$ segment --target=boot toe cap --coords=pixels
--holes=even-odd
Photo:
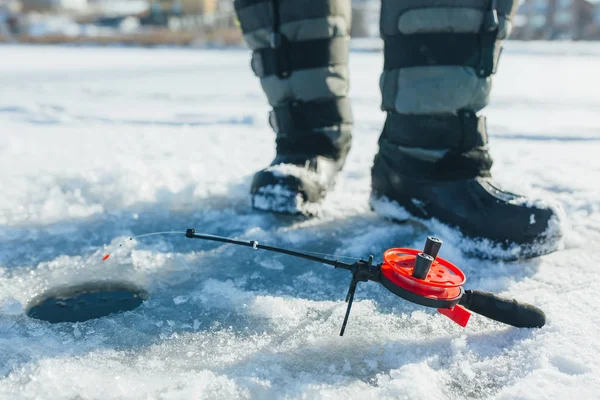
[[[254,176],[251,187],[251,194],[254,195],[270,191],[276,190],[280,192],[287,192],[291,197],[299,193],[302,197],[303,201],[310,202],[318,202],[323,198],[326,188],[314,173],[293,165],[277,165],[257,172]]]
[[[510,232],[515,232],[509,237],[518,243],[524,244],[545,241],[558,240],[562,235],[562,223],[564,216],[560,207],[537,200],[538,201],[524,200],[515,204],[511,204],[512,208],[511,215],[513,216],[507,220],[513,226]]]

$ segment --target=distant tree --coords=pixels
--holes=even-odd
[[[350,33],[352,37],[366,37],[370,35],[367,19],[367,9],[364,7],[352,7],[352,24]]]
[[[554,39],[556,35],[555,22],[555,18],[557,7],[558,0],[548,0],[548,4],[546,12],[546,24],[544,38],[548,40]]]

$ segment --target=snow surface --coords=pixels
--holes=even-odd
[[[303,219],[275,216],[251,210],[247,193],[252,173],[268,164],[274,155],[273,135],[268,126],[266,101],[250,69],[247,51],[0,46],[0,354],[0,399],[75,399],[278,398],[379,399],[486,398],[513,399],[600,398],[600,353],[596,254],[600,246],[600,94],[600,50],[592,44],[589,51],[549,50],[548,46],[514,44],[504,53],[488,113],[497,180],[514,191],[560,202],[567,216],[564,250],[532,261],[501,263],[468,258],[451,246],[456,240],[451,231],[435,231],[417,224],[393,224],[369,211],[370,168],[384,116],[379,109],[378,77],[382,64],[381,53],[364,51],[351,54],[352,96],[357,124],[355,144],[338,184],[324,204],[319,218]],[[150,236],[129,241],[131,235],[168,230],[188,229],[338,255],[377,256],[390,247],[421,247],[427,234],[441,234],[446,242],[441,255],[451,259],[469,275],[468,287],[496,292],[535,304],[545,309],[549,323],[540,330],[514,329],[475,315],[465,330],[431,310],[402,301],[375,284],[361,284],[345,337],[337,336],[345,309],[343,299],[350,278],[347,272],[260,251],[186,239],[181,235]],[[122,279],[145,287],[151,298],[138,310],[84,323],[52,325],[25,317],[26,303],[45,289],[63,284],[102,279]],[[114,253],[105,263],[99,261],[106,252]]]

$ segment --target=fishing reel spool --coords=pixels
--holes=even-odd
[[[396,248],[387,250],[384,254],[384,261],[381,267],[381,283],[393,293],[407,300],[423,306],[439,308],[450,308],[456,305],[464,292],[462,286],[466,281],[465,274],[455,265],[444,259],[436,256],[442,241],[433,237],[428,237],[425,251],[405,248]],[[430,243],[440,244],[435,251],[431,251]]]

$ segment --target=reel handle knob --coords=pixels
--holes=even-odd
[[[413,271],[412,276],[419,279],[424,280],[427,276],[433,263],[434,259],[431,255],[423,253],[419,253],[416,257]]]
[[[520,303],[513,299],[508,299],[500,297],[491,293],[473,290],[466,290],[459,303],[459,304],[476,313],[497,321],[519,328],[542,328],[545,324],[546,318],[544,312],[537,307],[526,303]]]
[[[429,236],[426,241],[425,247],[424,249],[424,253],[429,255],[433,257],[434,261],[435,260],[443,243],[443,241],[437,237]]]

